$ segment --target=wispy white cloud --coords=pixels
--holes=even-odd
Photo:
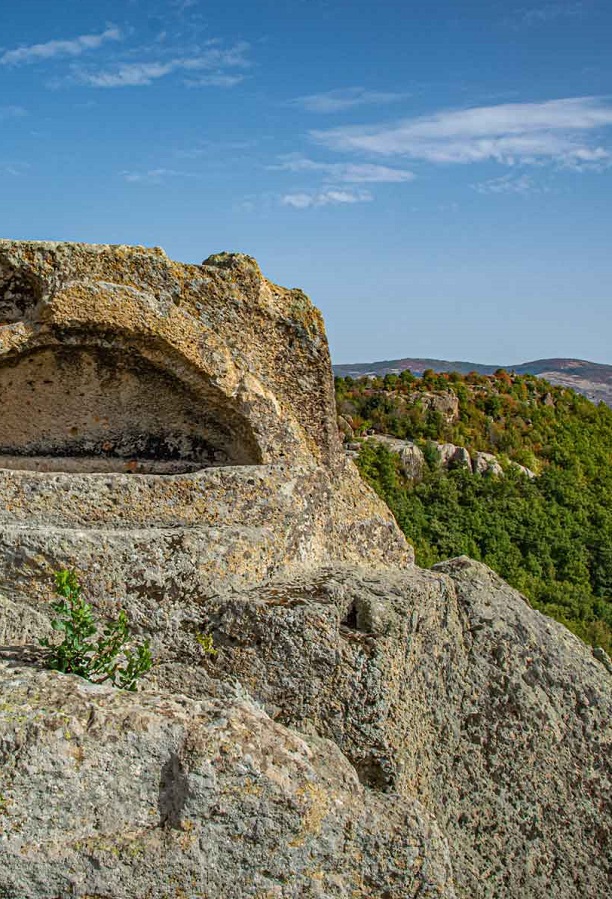
[[[408,170],[368,163],[327,163],[319,162],[297,155],[291,155],[286,157],[282,157],[280,163],[269,167],[274,170],[298,173],[307,172],[320,173],[328,180],[352,184],[365,183],[398,183],[412,181],[415,177],[414,173]]]
[[[221,140],[203,140],[193,147],[177,149],[174,154],[177,158],[186,159],[197,159],[203,157],[212,157],[222,155],[223,160],[228,161],[232,159],[233,154],[239,154],[254,150],[260,142],[256,139],[250,140]]]
[[[157,168],[139,172],[135,171],[125,171],[121,172],[121,176],[129,183],[141,183],[160,184],[171,178],[197,178],[197,174],[166,168]]]
[[[72,39],[54,40],[43,43],[29,45],[6,51],[0,55],[0,65],[18,65],[29,64],[61,57],[77,57],[88,51],[97,49],[107,42],[112,41],[121,41],[122,33],[120,29],[114,26],[108,26],[106,30],[98,34],[85,34]]]
[[[519,10],[517,14],[519,21],[527,25],[533,25],[545,23],[562,18],[574,18],[582,16],[587,12],[585,2],[551,2],[534,7]]]
[[[611,159],[608,149],[592,139],[599,131],[612,125],[612,104],[604,98],[587,97],[555,100],[538,103],[514,103],[449,111],[372,126],[347,126],[310,132],[313,139],[324,146],[340,151],[353,151],[389,157],[396,156],[423,160],[435,163],[469,163],[491,160],[508,165],[554,163],[569,167],[601,166]]]
[[[73,71],[73,80],[84,85],[97,88],[112,88],[149,85],[159,79],[178,72],[191,77],[187,83],[193,84],[193,79],[201,80],[205,77],[209,78],[208,86],[232,86],[227,79],[239,77],[241,81],[242,76],[228,74],[223,70],[232,68],[245,69],[249,67],[250,63],[246,55],[249,48],[248,44],[241,42],[227,48],[211,45],[199,53],[191,56],[177,56],[164,60],[159,60],[125,63],[103,70],[93,70],[78,69]],[[212,71],[209,76],[198,76],[194,73]]]
[[[520,175],[508,174],[501,177],[492,179],[470,185],[473,189],[482,194],[517,194],[524,195],[534,193],[541,193],[544,189],[535,183],[531,176],[524,174]]]
[[[19,162],[14,163],[7,163],[9,164],[0,163],[0,175],[7,175],[11,177],[19,177],[26,174],[30,167],[29,163]]]
[[[335,89],[329,91],[298,97],[289,102],[293,105],[297,105],[310,112],[319,113],[333,113],[356,107],[368,105],[381,105],[395,102],[405,99],[408,95],[404,93],[375,91],[366,89],[362,87],[353,87],[349,88]]]
[[[324,190],[326,191],[314,192],[306,192],[306,191],[291,193],[283,195],[280,199],[281,204],[287,206],[297,209],[303,209],[333,205],[353,204],[363,202],[370,202],[373,198],[369,192],[365,191],[354,191],[335,189]]]
[[[205,75],[195,79],[185,79],[185,85],[189,87],[212,87],[231,88],[241,83],[245,80],[245,75],[241,74],[230,74],[216,73],[218,74]]]
[[[15,105],[9,105],[5,106],[0,106],[0,121],[12,118],[21,118],[27,116],[28,114],[27,110],[23,107]]]

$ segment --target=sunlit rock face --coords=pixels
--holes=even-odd
[[[0,511],[0,540],[6,559],[0,585],[18,581],[21,590],[37,596],[53,568],[75,564],[93,590],[103,570],[108,595],[118,597],[154,588],[159,592],[187,589],[206,594],[232,582],[262,578],[288,565],[319,563],[332,553],[348,560],[365,556],[409,565],[412,553],[387,510],[342,459],[337,431],[329,353],[321,316],[301,291],[283,289],[265,280],[253,258],[222,253],[197,266],[172,263],[161,249],[0,241],[0,496],[6,500]]]
[[[0,347],[2,353],[0,391],[3,405],[12,413],[0,425],[0,448],[4,454],[66,458],[91,455],[130,460],[168,455],[204,466],[212,463],[251,464],[312,458],[330,465],[339,458],[328,350],[320,315],[301,292],[284,290],[265,280],[254,260],[242,255],[219,254],[200,266],[174,264],[158,249],[1,241],[0,248]]]
[[[421,571],[386,506],[366,487],[340,449],[327,344],[320,315],[302,293],[269,283],[249,256],[219,254],[198,265],[174,264],[159,249],[0,241],[0,881],[0,895],[16,899],[303,899],[407,899],[574,899],[608,895],[609,876],[612,690],[609,671],[575,636],[540,614],[489,569],[464,557]],[[52,571],[74,566],[100,620],[126,609],[133,632],[150,640],[155,664],[135,695],[46,670],[38,639],[51,636]],[[216,656],[203,651],[201,636],[212,638]]]

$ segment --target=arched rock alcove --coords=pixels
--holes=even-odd
[[[142,357],[138,353],[101,346],[52,345],[33,349],[0,363],[0,467],[49,471],[175,473],[193,471],[213,465],[249,465],[261,462],[261,456],[249,422],[230,408],[226,399],[203,381],[197,388],[182,382],[177,376]]]

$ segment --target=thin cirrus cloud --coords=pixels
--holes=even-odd
[[[559,2],[544,4],[540,6],[524,9],[519,11],[518,15],[521,22],[528,25],[532,25],[550,22],[562,18],[574,18],[582,16],[587,12],[585,2],[571,2],[569,3]]]
[[[188,87],[211,87],[230,88],[239,84],[245,80],[245,75],[241,74],[224,74],[220,73],[218,74],[205,75],[194,79],[185,79],[185,85]]]
[[[62,57],[77,57],[89,51],[98,49],[107,42],[122,40],[123,35],[120,29],[114,26],[108,26],[106,30],[98,34],[85,34],[72,39],[52,40],[47,42],[24,46],[5,51],[0,57],[0,65],[15,66],[35,63]]]
[[[412,181],[415,177],[414,173],[408,170],[368,163],[359,164],[351,163],[324,163],[299,156],[282,157],[279,164],[269,167],[273,170],[290,172],[295,173],[310,172],[321,174],[330,181],[353,184],[366,183],[399,183]]]
[[[517,176],[512,174],[508,174],[501,177],[487,180],[483,182],[476,183],[471,185],[474,190],[482,194],[512,194],[525,195],[533,193],[541,193],[543,189],[540,186],[536,185],[531,177],[525,174]]]
[[[120,174],[126,182],[131,183],[160,184],[164,183],[167,179],[176,178],[194,178],[199,177],[192,173],[166,168],[158,168],[145,171],[137,172],[124,171]]]
[[[532,103],[512,103],[448,111],[371,126],[348,126],[312,131],[310,136],[318,143],[337,151],[351,151],[387,157],[403,157],[435,163],[469,163],[492,161],[508,165],[554,163],[565,167],[579,169],[603,167],[611,162],[610,152],[596,140],[602,130],[612,125],[612,105],[607,99],[595,97],[578,97]]]
[[[324,190],[326,191],[312,192],[302,191],[283,195],[280,199],[281,204],[296,209],[304,209],[334,205],[349,205],[362,202],[370,202],[373,198],[368,191],[353,191],[336,189]]]
[[[12,177],[20,177],[25,174],[30,168],[30,164],[22,162],[16,162],[18,163],[0,164],[0,175],[6,175]]]
[[[178,72],[186,76],[188,86],[207,86],[230,87],[242,81],[244,76],[226,73],[224,69],[245,69],[250,67],[250,63],[246,56],[249,46],[246,42],[240,42],[229,48],[210,47],[196,55],[186,57],[179,56],[164,60],[120,64],[111,68],[102,70],[93,70],[78,69],[73,72],[72,80],[83,85],[96,88],[115,88],[141,86],[148,86],[157,80]],[[199,75],[200,72],[210,72],[214,70],[211,74]]]
[[[333,113],[361,106],[372,105],[381,105],[396,102],[406,98],[409,94],[403,93],[368,90],[361,87],[350,87],[352,88],[335,89],[325,92],[298,97],[289,102],[293,105],[299,106],[309,112],[318,113]]]
[[[28,115],[27,110],[23,107],[15,105],[8,105],[6,106],[0,106],[0,121],[12,118],[22,118]]]

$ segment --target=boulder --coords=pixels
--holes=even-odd
[[[476,452],[473,457],[473,467],[474,473],[481,474],[488,473],[500,477],[504,474],[503,469],[496,457],[492,454],[484,452]]]
[[[472,463],[470,455],[467,449],[450,443],[437,444],[437,449],[442,467],[446,468],[453,467],[465,467],[472,471]]]
[[[520,471],[527,477],[530,479],[533,479],[537,477],[536,473],[527,467],[515,462],[511,462],[511,465],[516,469]]]
[[[216,897],[347,897],[429,895],[455,899],[448,848],[433,819],[417,800],[404,800],[366,790],[334,744],[314,737],[303,737],[272,721],[259,706],[229,690],[196,700],[151,693],[132,694],[89,684],[80,678],[0,664],[0,825],[2,836],[0,895],[22,899],[56,899],[60,897],[151,897]]]
[[[345,416],[339,415],[337,421],[338,419],[338,428],[343,440],[348,442],[354,438],[354,432],[353,428],[351,424]]]
[[[453,390],[438,392],[420,392],[415,395],[415,399],[420,401],[423,408],[439,412],[447,423],[451,423],[459,420],[459,399]]]
[[[419,480],[422,476],[425,465],[425,460],[423,452],[415,443],[411,441],[394,438],[388,435],[373,434],[366,439],[372,442],[382,444],[391,452],[398,455],[400,459],[400,466],[404,474],[411,480]]]
[[[0,892],[21,897],[108,896],[143,895],[164,896],[172,883],[190,895],[255,896],[279,886],[281,896],[411,895],[411,891],[441,896],[564,899],[605,895],[609,869],[612,690],[608,671],[575,636],[537,611],[485,566],[462,557],[428,571],[336,566],[274,578],[264,585],[223,592],[207,600],[185,594],[163,602],[145,593],[129,612],[152,641],[156,665],[136,696],[40,670],[36,656],[24,667],[25,646],[11,646],[2,676],[0,792],[5,800],[3,865]],[[196,639],[198,632],[212,635],[218,656],[207,657]],[[321,893],[309,882],[314,864]]]

